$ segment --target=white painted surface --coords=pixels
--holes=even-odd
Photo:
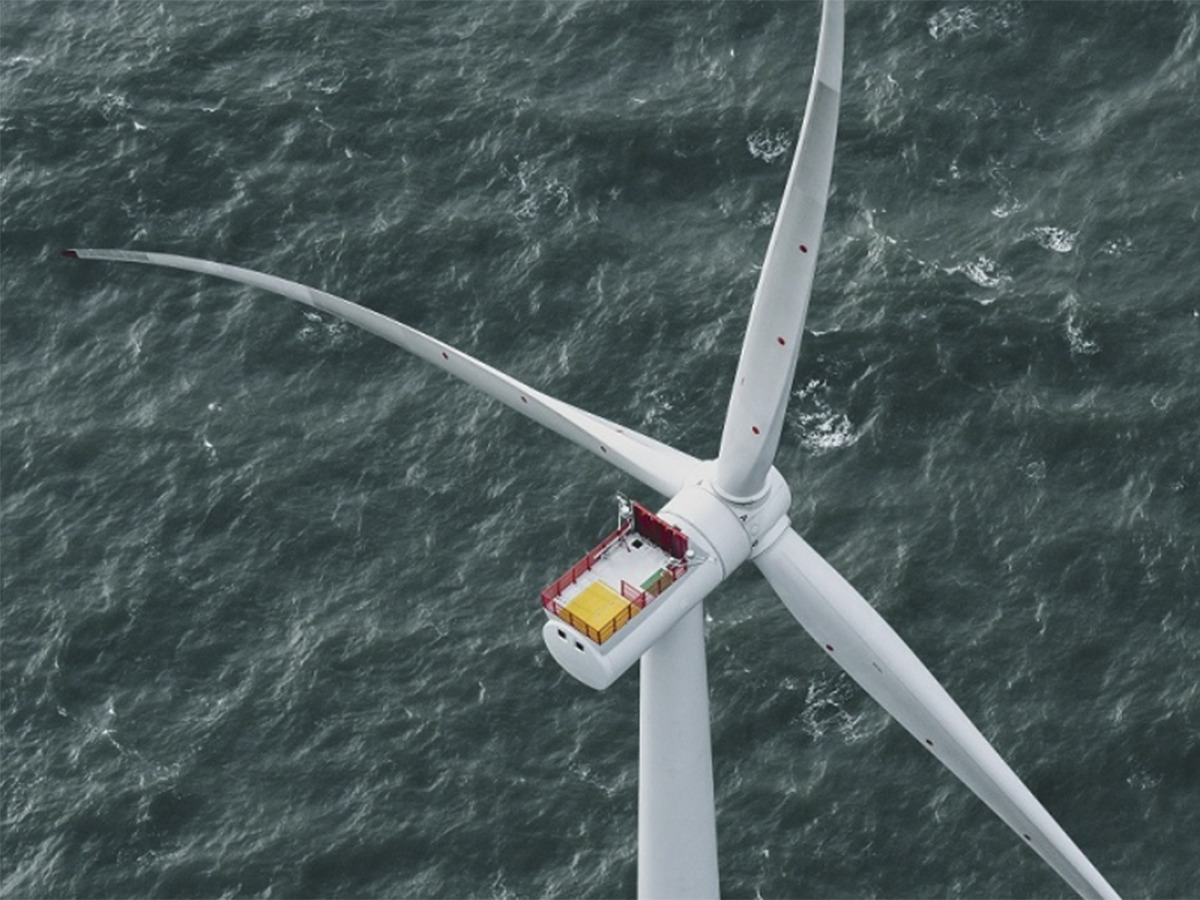
[[[697,900],[719,897],[718,874],[708,694],[705,658],[703,604],[698,604],[641,658],[638,836],[638,894],[639,898]]]
[[[699,463],[695,458],[646,436],[603,419],[540,392],[474,358],[411,327],[352,302],[320,290],[253,270],[179,255],[119,250],[80,249],[68,252],[85,259],[133,262],[191,271],[257,287],[297,301],[343,319],[410,352],[467,383],[612,464],[663,495],[672,496],[684,485],[686,476]]]
[[[1083,897],[1110,898],[1118,895],[892,628],[832,566],[790,528],[754,561],[799,623],[845,671],[1011,827]]]
[[[816,64],[799,142],[758,283],[723,430],[715,483],[721,493],[731,499],[749,499],[762,492],[777,449],[800,347],[820,243],[832,171],[840,97],[844,34],[844,12],[841,0],[828,0],[824,9]]]

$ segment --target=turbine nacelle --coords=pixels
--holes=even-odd
[[[715,459],[696,466],[689,481],[655,516],[637,506],[620,529],[583,557],[541,595],[548,617],[541,634],[551,654],[568,673],[593,689],[605,689],[621,676],[733,571],[768,547],[789,528],[790,491],[781,474],[772,466],[763,489],[750,501],[730,501],[714,486]]]

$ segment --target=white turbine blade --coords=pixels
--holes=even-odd
[[[799,141],[757,287],[722,434],[715,482],[719,492],[732,499],[751,498],[762,490],[777,449],[797,360],[821,238],[833,162],[841,84],[844,20],[842,0],[827,0],[824,8],[816,63]]]
[[[719,897],[719,892],[709,708],[705,657],[703,603],[699,603],[642,656],[640,672],[640,739],[638,833],[638,896],[644,900],[668,898],[691,900]]]
[[[843,669],[1012,828],[1082,897],[1111,898],[1118,895],[977,729],[905,643],[849,583],[790,527],[777,542],[754,560],[795,618]]]
[[[687,454],[542,393],[452,347],[417,330],[350,301],[298,283],[239,267],[172,254],[117,250],[82,249],[63,251],[67,257],[141,263],[202,273],[257,287],[287,297],[345,320],[404,349],[442,369],[605,460],[665,496],[671,497],[682,488],[688,471],[699,462]]]

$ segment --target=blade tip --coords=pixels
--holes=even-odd
[[[61,256],[68,259],[78,259],[79,257],[78,251],[71,249],[65,249],[61,251]]]

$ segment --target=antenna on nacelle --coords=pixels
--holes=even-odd
[[[633,515],[633,508],[630,500],[626,495],[618,491],[616,497],[618,508],[618,528],[625,522],[630,520]]]

